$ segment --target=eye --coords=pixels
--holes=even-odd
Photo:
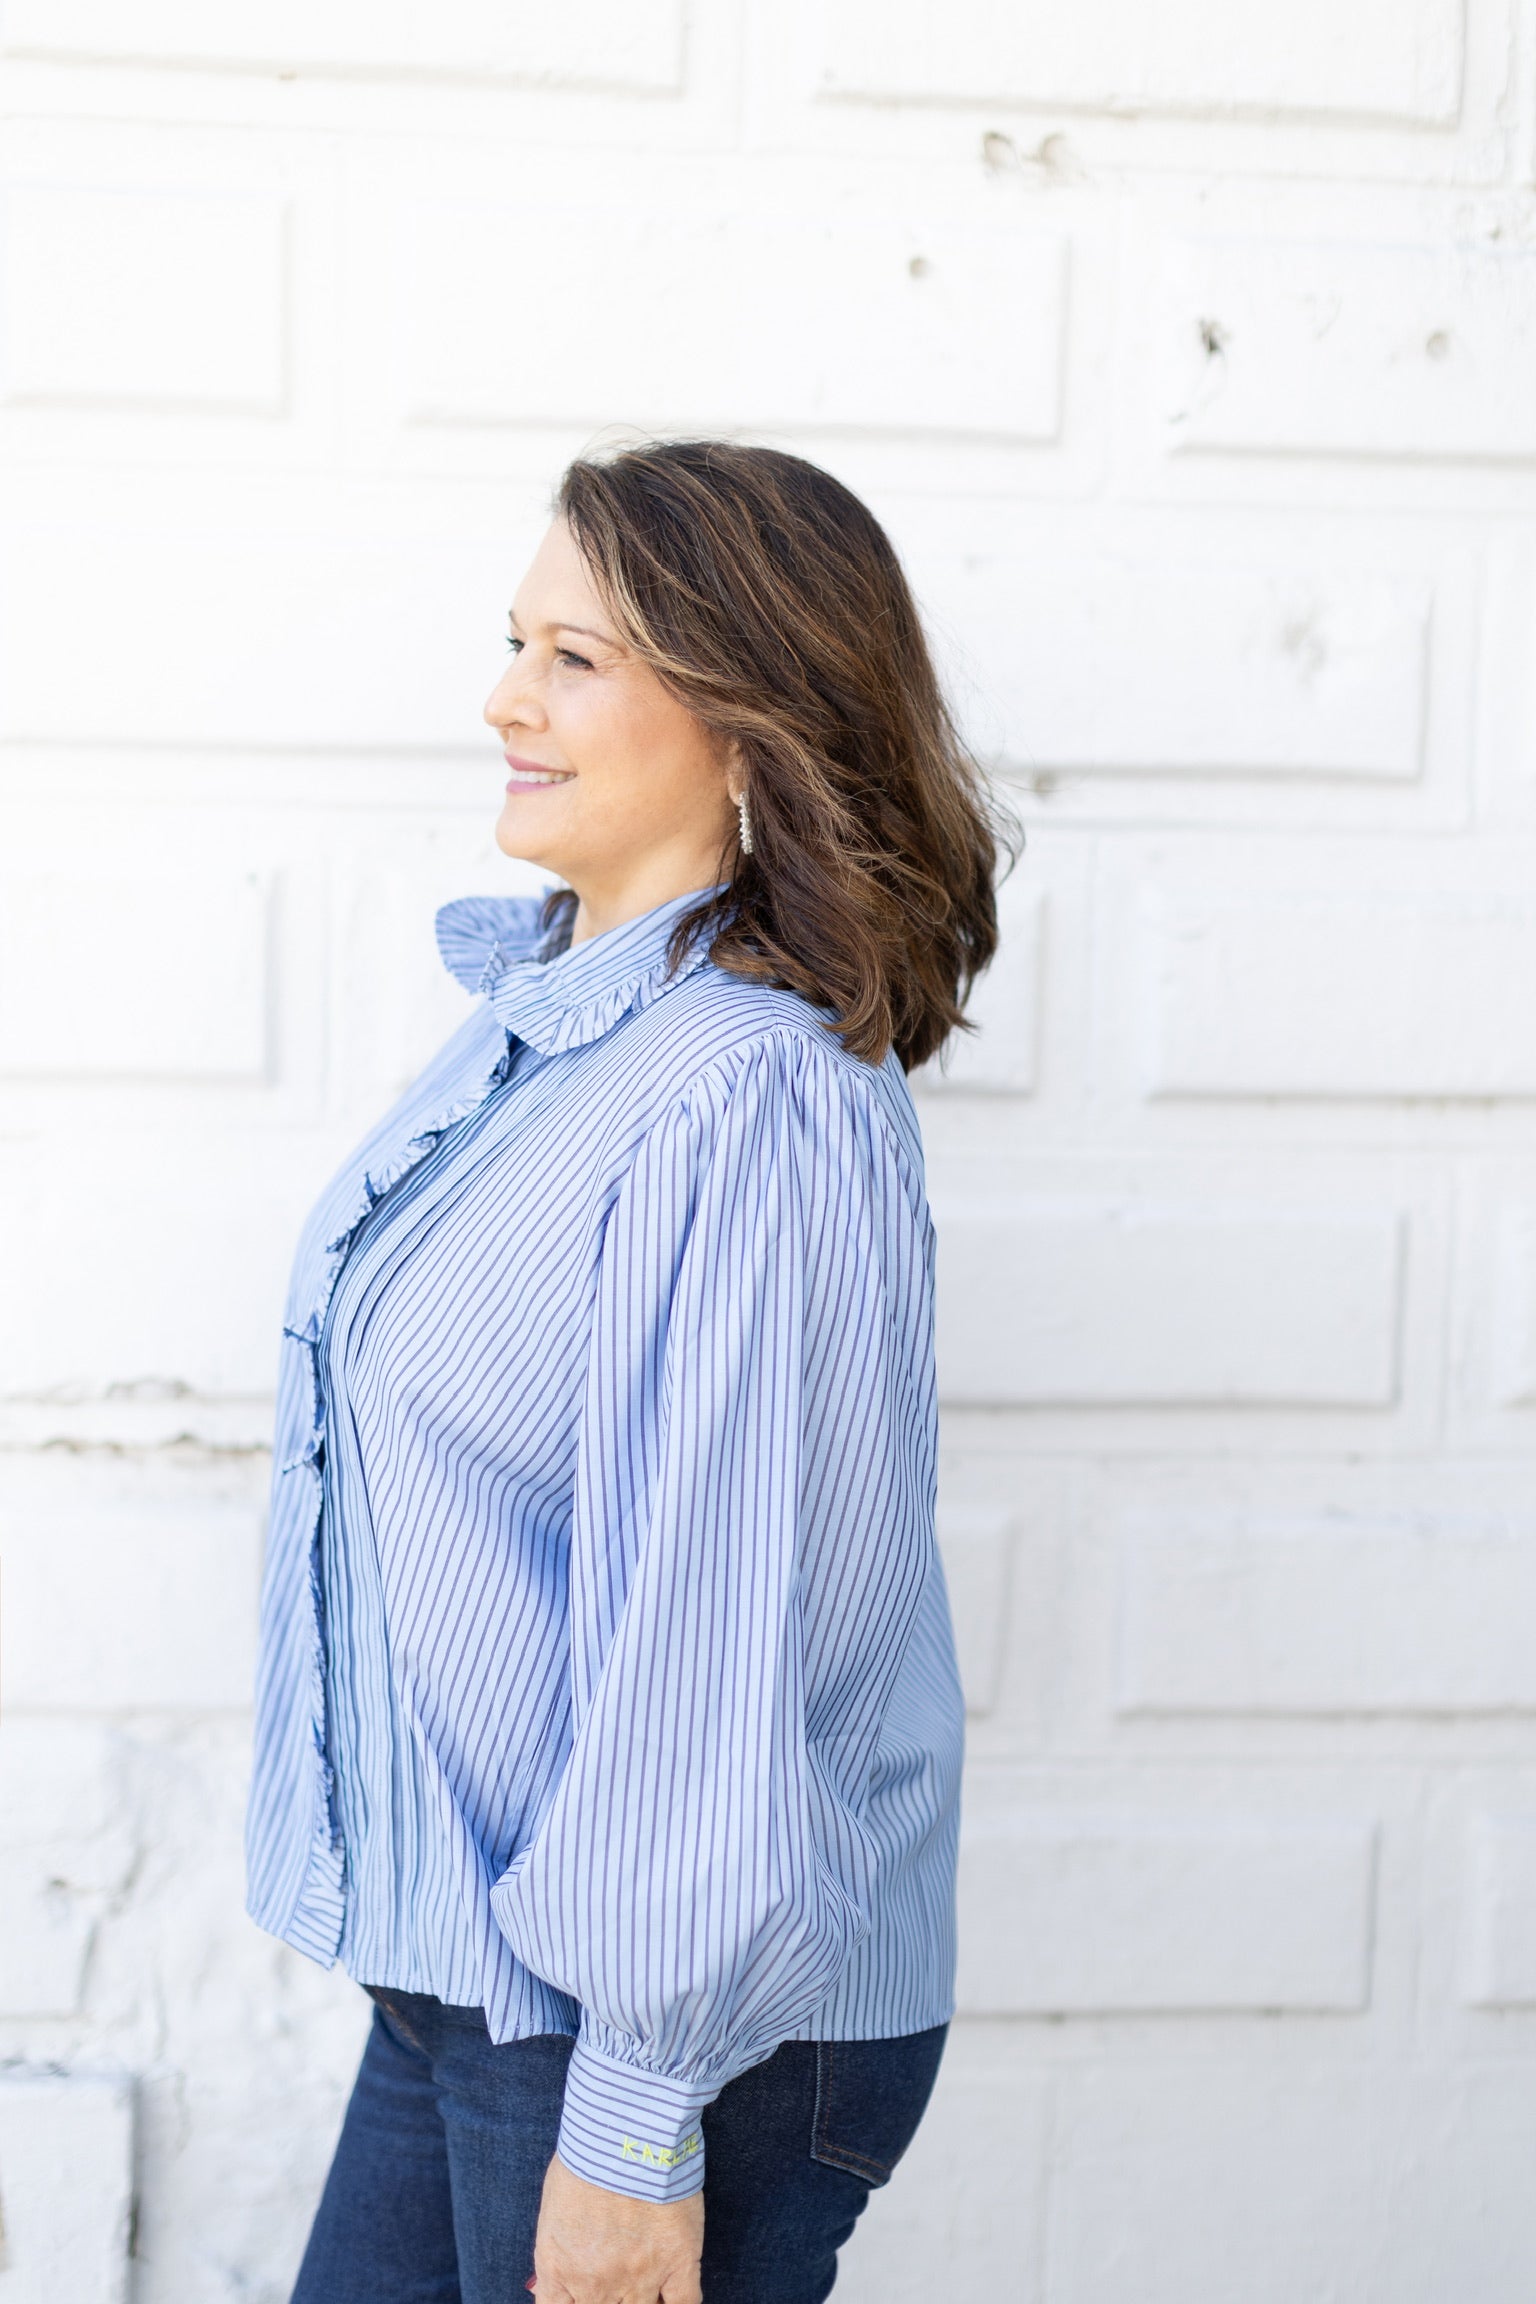
[[[559,649],[556,654],[567,664],[583,670],[589,670],[593,669],[591,661],[578,653],[567,649]]]
[[[509,634],[506,638],[506,645],[509,651],[515,655],[520,652],[524,644],[518,636]]]

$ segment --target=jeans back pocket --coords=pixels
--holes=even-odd
[[[892,2040],[817,2042],[816,2100],[811,2157],[877,2187],[886,2183],[913,2138],[931,2095],[949,2030],[943,2025]]]

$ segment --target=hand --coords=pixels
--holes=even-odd
[[[546,2173],[536,2240],[534,2291],[538,2304],[701,2304],[700,2267],[704,2222],[703,2191],[674,2203],[654,2204],[589,2183],[568,2170],[557,2155]]]

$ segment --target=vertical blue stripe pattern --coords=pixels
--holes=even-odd
[[[481,996],[471,1018],[329,1184],[300,1240],[284,1330],[248,1836],[250,1911],[265,1929],[360,1980],[483,2007],[493,2039],[573,2034],[560,2154],[579,2175],[646,2199],[683,2197],[704,2180],[699,2114],[726,2083],[786,2040],[895,2037],[949,2017],[961,1708],[934,1525],[933,1252],[916,1119],[899,1065],[860,1063],[796,995],[732,979],[696,950],[669,972],[666,941],[686,898],[562,953],[544,949],[536,900],[469,898],[439,914],[438,945],[453,974]]]

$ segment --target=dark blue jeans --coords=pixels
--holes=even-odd
[[[571,2041],[554,2035],[494,2046],[481,2012],[394,1990],[376,1990],[374,2023],[294,2293],[293,2304],[525,2304],[542,2184],[557,2138]],[[834,2286],[837,2250],[850,2234],[871,2188],[884,2183],[918,2127],[937,2073],[947,2027],[876,2042],[788,2043],[729,2085],[702,2117],[706,2154],[704,2304],[820,2304]]]

